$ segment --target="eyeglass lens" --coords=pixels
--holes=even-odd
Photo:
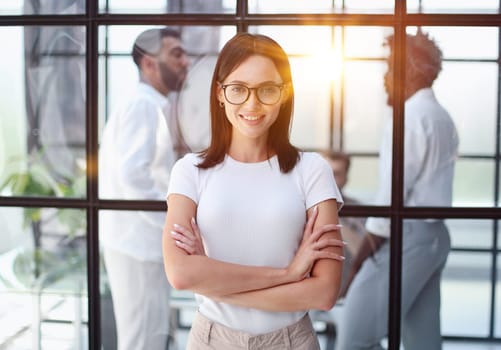
[[[251,90],[255,90],[257,98],[261,103],[266,104],[275,104],[280,100],[282,87],[281,86],[275,85],[265,85],[258,87],[254,88],[250,88],[244,85],[236,84],[228,84],[223,87],[225,94],[226,99],[233,104],[242,104],[247,101],[250,95]]]

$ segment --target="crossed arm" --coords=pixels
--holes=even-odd
[[[338,224],[336,200],[328,200],[318,204],[316,209],[308,209],[308,220],[300,246],[294,258],[286,268],[259,267],[233,264],[216,260],[205,256],[201,243],[200,234],[192,218],[196,216],[196,204],[186,196],[171,194],[169,198],[169,206],[163,236],[164,263],[167,277],[175,289],[186,289],[219,301],[241,306],[271,311],[294,311],[310,309],[328,310],[334,305],[339,289],[342,265],[342,243]]]

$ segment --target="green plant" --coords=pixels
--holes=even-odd
[[[9,195],[18,196],[45,197],[79,197],[85,194],[85,173],[81,170],[72,178],[65,177],[51,172],[47,166],[43,156],[43,151],[37,151],[25,157],[12,158],[10,163],[11,167],[16,169],[10,172],[0,186],[0,191],[9,190]],[[46,208],[32,207],[24,207],[23,212],[23,229],[30,227],[33,236],[34,250],[24,256],[20,256],[18,262],[23,270],[31,270],[35,279],[44,271],[49,270],[57,264],[57,259],[52,253],[42,249],[42,237],[43,225],[56,218],[58,223],[64,227],[70,239],[75,237],[79,231],[83,231],[86,224],[86,219],[81,210],[64,208],[53,211]]]

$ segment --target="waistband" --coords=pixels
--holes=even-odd
[[[305,339],[302,337],[314,336],[314,330],[308,313],[299,321],[286,327],[267,333],[255,335],[245,332],[235,330],[208,319],[199,312],[197,312],[192,327],[192,332],[196,328],[204,343],[209,344],[214,341],[221,342],[243,349],[262,349],[266,348],[289,349],[295,349],[294,345],[297,341],[301,342]]]

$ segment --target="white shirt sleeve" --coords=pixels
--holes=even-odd
[[[376,205],[391,205],[392,167],[392,120],[389,120],[383,131],[382,140],[379,155],[379,183],[377,192],[373,204]],[[366,222],[366,229],[371,233],[379,236],[386,237],[390,237],[390,220],[386,218],[376,217],[369,217]]]
[[[198,177],[200,169],[196,166],[201,160],[194,154],[190,153],[187,154],[176,162],[172,170],[167,194],[167,201],[170,194],[180,194],[192,199],[197,205],[199,200]]]
[[[331,168],[327,161],[317,153],[303,153],[302,166],[304,170],[304,182],[303,186],[306,200],[306,206],[308,209],[321,202],[328,199],[335,199],[339,210],[340,210],[343,204],[343,200],[340,192],[335,182],[334,176]]]

